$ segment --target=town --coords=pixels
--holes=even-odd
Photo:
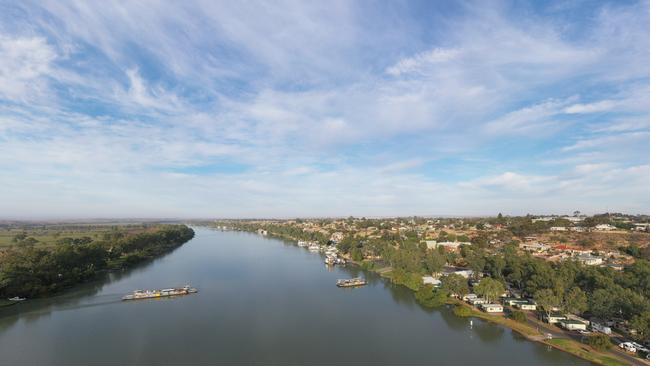
[[[647,363],[650,343],[650,216],[609,213],[587,216],[577,211],[570,215],[509,217],[501,215],[482,218],[436,218],[432,217],[305,219],[269,220],[219,220],[209,225],[225,230],[240,230],[292,240],[314,252],[326,253],[326,263],[334,265],[352,262],[367,270],[377,272],[394,283],[406,286],[416,292],[416,299],[424,306],[434,307],[453,303],[457,315],[481,317],[510,327],[531,339],[542,341],[570,352],[575,345],[589,346],[589,350],[621,358],[627,362]],[[583,349],[572,352],[589,360]]]

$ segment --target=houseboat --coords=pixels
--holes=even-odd
[[[199,292],[196,288],[192,288],[188,285],[181,288],[173,288],[157,290],[135,290],[132,294],[126,295],[121,300],[132,300],[145,299],[166,297],[186,295]]]
[[[363,286],[367,284],[366,280],[361,278],[353,278],[351,279],[338,279],[336,285],[339,287],[354,287]]]

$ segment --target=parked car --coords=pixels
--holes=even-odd
[[[623,342],[619,344],[619,346],[620,348],[628,352],[635,353],[637,352],[637,348],[631,343],[633,342]]]
[[[639,344],[635,342],[630,342],[633,347],[637,349],[635,350],[645,353],[650,353],[650,350],[649,350],[645,347],[640,344]]]
[[[590,331],[582,330],[578,330],[577,332],[582,335],[588,335],[592,333]]]

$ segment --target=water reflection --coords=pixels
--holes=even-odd
[[[79,287],[54,298],[30,301],[19,310],[4,309],[4,317],[0,318],[0,364],[19,365],[140,365],[144,364],[243,365],[394,365],[450,365],[479,364],[489,366],[507,363],[540,366],[564,364],[588,365],[559,352],[547,352],[544,347],[512,337],[509,330],[476,320],[470,330],[469,319],[456,317],[449,308],[425,309],[416,302],[413,292],[377,275],[354,266],[323,268],[323,257],[296,247],[290,242],[267,239],[255,234],[223,232],[197,229],[197,237],[168,256],[129,271],[107,274],[105,278]],[[149,288],[186,281],[199,288],[199,294],[165,301],[119,302],[121,295],[136,288]],[[334,286],[336,278],[365,276],[369,285],[353,289],[341,289]]]

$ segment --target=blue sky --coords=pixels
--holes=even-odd
[[[619,211],[650,214],[650,1],[470,1],[448,2],[416,1],[239,2],[199,1],[169,2],[147,1],[0,1],[0,218],[165,217],[258,217],[521,214]]]

